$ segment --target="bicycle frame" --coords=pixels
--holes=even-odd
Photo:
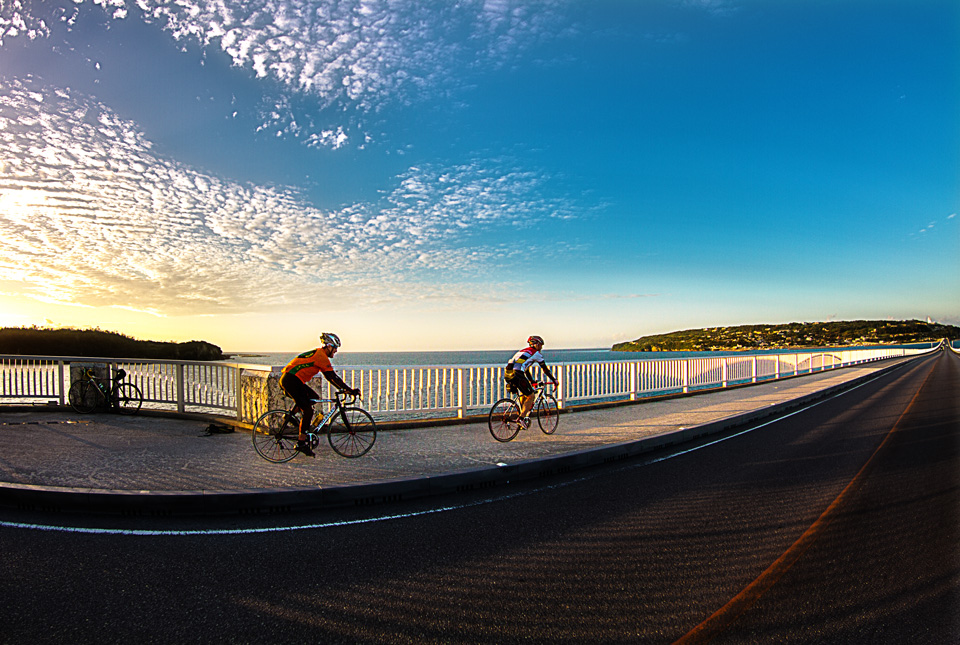
[[[556,383],[546,383],[540,382],[535,386],[534,393],[530,395],[534,397],[533,403],[531,409],[535,409],[538,402],[543,399],[544,394],[548,391],[545,389],[549,386],[556,387]],[[519,391],[512,397],[518,406],[522,406],[522,401],[523,395]]]
[[[523,421],[520,415],[524,414],[523,405],[521,401],[523,397],[519,392],[513,392],[495,403],[488,414],[488,424],[491,434],[497,441],[504,442],[510,441],[517,435],[521,428],[529,428],[529,423]],[[557,383],[537,382],[534,391],[528,397],[533,397],[532,401],[528,400],[529,406],[529,412],[536,415],[537,423],[543,433],[549,435],[553,434],[557,427],[558,404],[555,398],[547,389],[547,385],[555,385]]]
[[[71,406],[79,413],[88,413],[105,403],[107,407],[114,408],[125,414],[133,414],[139,410],[143,401],[142,393],[134,383],[122,380],[127,373],[123,370],[119,370],[116,376],[109,380],[98,377],[90,368],[81,372],[80,379],[71,384],[68,394]]]
[[[368,452],[376,440],[375,422],[368,412],[359,407],[352,405],[358,397],[336,392],[336,398],[328,399],[320,398],[310,400],[314,404],[332,403],[331,408],[326,412],[319,411],[310,425],[307,435],[311,448],[316,448],[319,444],[321,434],[325,434],[332,449],[339,455],[352,458],[362,456]],[[294,404],[290,409],[268,410],[257,421],[251,434],[255,450],[266,460],[276,463],[283,463],[296,456],[300,422],[303,418],[303,412]]]
[[[312,404],[320,404],[329,403],[333,404],[328,412],[325,413],[320,421],[316,423],[316,419],[320,414],[316,415],[310,429],[311,433],[316,433],[329,425],[332,420],[339,414],[348,430],[350,429],[350,425],[346,415],[343,411],[347,404],[352,404],[358,399],[354,395],[350,401],[345,404],[341,399],[339,391],[333,399],[311,399]],[[292,413],[298,412],[302,413],[295,404],[290,411]]]

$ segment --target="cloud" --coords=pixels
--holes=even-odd
[[[454,3],[397,2],[393,0],[182,0],[88,0],[104,9],[112,19],[130,19],[138,15],[148,23],[158,24],[180,42],[190,41],[225,52],[236,66],[250,70],[256,77],[277,81],[290,91],[310,98],[311,108],[328,109],[344,122],[319,125],[303,115],[296,104],[281,96],[263,115],[263,127],[301,137],[310,145],[343,146],[347,137],[357,134],[364,116],[381,111],[385,106],[413,104],[435,95],[448,95],[468,83],[464,78],[471,70],[495,70],[511,62],[522,52],[544,39],[555,37],[565,3],[560,0],[465,0]],[[37,15],[44,7],[16,0],[0,7],[0,38],[24,35],[34,38],[48,35],[53,15]],[[355,145],[362,145],[367,135],[361,133]],[[72,19],[60,17],[69,26]]]
[[[32,40],[49,36],[50,30],[47,21],[41,17],[34,16],[28,9],[24,7],[25,2],[29,4],[29,0],[14,0],[0,4],[0,46],[6,38],[26,37]]]
[[[936,228],[937,223],[936,219],[928,223],[925,227],[921,228],[918,232],[921,234],[925,234],[931,231]],[[948,222],[956,217],[956,213],[952,213],[949,215],[944,219]]]
[[[95,100],[29,81],[11,81],[0,88],[0,146],[6,153],[0,164],[0,265],[8,292],[45,301],[93,306],[119,306],[154,312],[202,314],[353,305],[357,303],[402,302],[411,298],[474,298],[502,278],[502,263],[532,250],[517,232],[541,222],[575,218],[580,210],[574,200],[544,196],[550,177],[518,167],[507,158],[408,168],[374,202],[359,202],[331,211],[318,210],[297,189],[241,184],[203,173],[153,153],[152,145],[135,126]],[[491,230],[505,241],[489,244]]]

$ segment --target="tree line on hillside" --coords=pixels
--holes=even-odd
[[[616,344],[611,348],[615,351],[716,351],[857,346],[881,344],[907,344],[938,341],[942,339],[960,339],[960,327],[916,320],[904,321],[873,321],[859,320],[816,323],[763,324],[687,330],[641,337],[635,340]]]
[[[55,329],[32,328],[0,328],[0,354],[10,354],[36,356],[69,356],[119,358],[136,358],[166,360],[223,360],[224,356],[220,347],[203,341],[173,342],[145,341],[134,339],[119,333],[99,330]]]

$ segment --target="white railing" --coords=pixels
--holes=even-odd
[[[146,407],[187,412],[193,411],[229,415],[250,423],[271,400],[263,397],[279,375],[278,368],[252,364],[69,357],[0,355],[0,403],[42,402],[65,406],[71,375],[77,374],[81,365],[104,364],[112,375],[122,368],[143,393]],[[627,360],[559,364],[551,366],[559,382],[557,394],[561,406],[624,400],[732,386],[813,373],[856,364],[935,351],[939,346],[927,349],[891,347],[777,354],[745,354],[682,358]],[[502,366],[482,365],[456,365],[452,366],[344,366],[337,369],[347,383],[362,390],[364,407],[382,419],[424,418],[448,416],[462,417],[485,413],[495,401],[506,395]],[[320,389],[322,378],[313,382],[314,388]]]
[[[41,401],[63,406],[67,404],[67,394],[73,379],[78,377],[76,367],[105,364],[111,376],[122,368],[126,373],[125,380],[135,383],[143,393],[145,408],[170,409],[180,412],[197,411],[235,414],[240,400],[240,376],[243,369],[262,367],[235,363],[109,358],[0,355],[0,403],[16,403]]]

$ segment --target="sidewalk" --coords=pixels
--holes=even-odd
[[[172,514],[248,512],[363,505],[501,485],[614,461],[769,416],[850,387],[914,359],[910,358],[883,361],[751,386],[633,404],[577,410],[561,415],[558,431],[550,437],[541,433],[535,423],[510,443],[497,443],[488,432],[486,420],[455,425],[380,431],[372,451],[357,460],[339,457],[323,439],[314,460],[300,456],[285,464],[268,463],[255,454],[248,431],[206,435],[209,422],[140,415],[129,417],[113,414],[82,415],[60,411],[0,411],[0,506],[48,510]]]

